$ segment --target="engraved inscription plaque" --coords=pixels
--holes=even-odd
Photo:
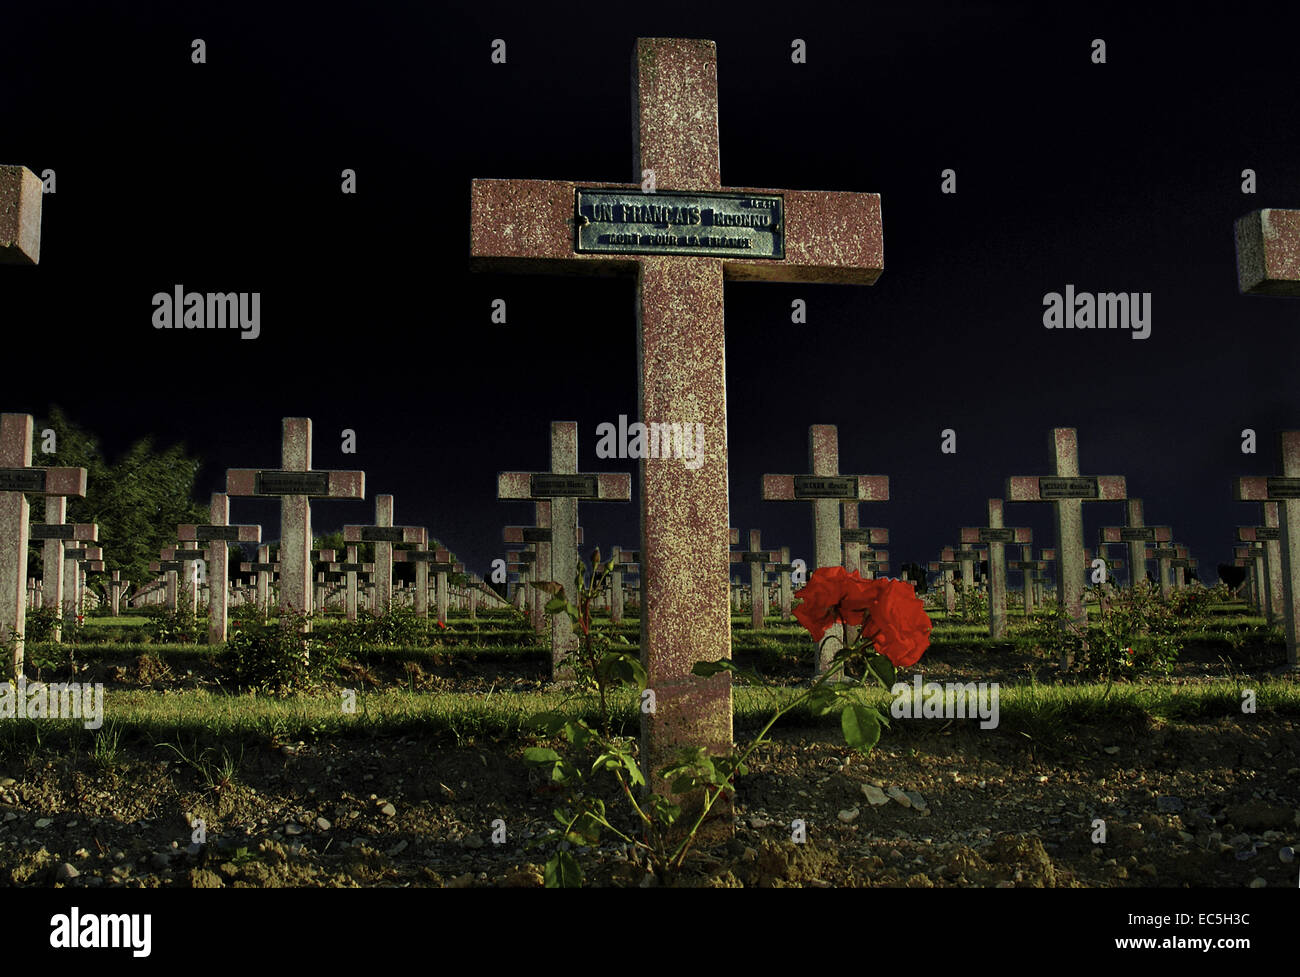
[[[240,526],[197,526],[195,530],[196,542],[218,541],[238,542],[240,538]]]
[[[33,524],[30,528],[30,540],[73,540],[76,526],[72,524]]]
[[[267,496],[300,495],[329,497],[329,473],[323,472],[258,471],[255,479],[254,494]]]
[[[769,562],[771,558],[771,554],[766,552],[747,552],[741,555],[743,562],[750,563],[754,562],[761,563]]]
[[[1267,494],[1269,499],[1295,499],[1300,498],[1300,478],[1282,477],[1267,477]]]
[[[1178,548],[1154,548],[1151,552],[1151,556],[1156,559],[1171,559],[1178,557]]]
[[[847,528],[841,530],[841,540],[845,543],[870,543],[870,529],[863,529]]]
[[[1255,530],[1255,539],[1259,541],[1280,540],[1280,527],[1257,527]]]
[[[1044,476],[1039,478],[1040,498],[1044,500],[1099,498],[1099,488],[1097,479],[1092,477]]]
[[[1154,542],[1155,538],[1155,532],[1153,527],[1121,527],[1120,532],[1120,542],[1145,542],[1149,541]]]
[[[547,543],[552,541],[552,529],[543,527],[525,527],[522,531],[522,539],[524,543]]]
[[[176,549],[173,555],[176,560],[207,560],[207,551],[200,549]]]
[[[858,499],[858,480],[856,476],[809,476],[795,475],[793,479],[794,495],[795,499]]]
[[[987,542],[1010,543],[1015,541],[1015,530],[1011,528],[989,528],[979,528],[978,537],[980,542]]]
[[[530,475],[530,493],[532,498],[554,498],[559,497],[598,498],[598,477],[594,475],[562,474],[543,473]]]
[[[45,469],[35,468],[17,468],[15,469],[0,469],[0,492],[24,492],[39,493],[43,492],[45,485]]]
[[[370,542],[401,543],[404,538],[404,530],[399,527],[361,527],[361,542]]]
[[[700,193],[658,192],[651,194],[622,190],[578,189],[575,193],[575,250],[580,253],[661,254],[784,259],[784,216],[782,196],[735,193]]]

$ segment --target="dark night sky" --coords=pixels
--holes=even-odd
[[[278,467],[281,416],[314,418],[316,467],[365,469],[368,495],[394,493],[398,523],[423,523],[480,573],[502,549],[500,527],[530,520],[531,505],[495,501],[496,472],[546,468],[550,420],[578,420],[582,470],[633,470],[595,457],[595,425],[636,411],[635,324],[631,281],[470,274],[467,264],[471,177],[632,180],[630,57],[636,36],[704,36],[718,42],[723,184],[881,193],[886,269],[875,287],[738,283],[726,287],[731,524],[811,560],[811,506],[760,502],[761,473],[806,471],[808,425],[839,424],[842,472],[890,475],[893,502],[862,507],[864,524],[890,527],[892,561],[932,559],[963,525],[978,525],[1009,474],[1048,474],[1048,429],[1078,426],[1083,474],[1124,474],[1152,524],[1169,524],[1212,580],[1214,563],[1230,559],[1234,525],[1259,522],[1258,506],[1231,501],[1233,475],[1277,473],[1277,432],[1300,426],[1294,387],[1297,302],[1237,294],[1232,222],[1250,209],[1300,206],[1300,138],[1285,24],[1264,8],[1176,19],[1149,13],[1053,13],[968,4],[852,4],[835,13],[794,4],[777,18],[748,5],[602,5],[543,12],[544,5],[363,5],[301,17],[268,13],[262,4],[140,4],[80,13],[28,4],[6,13],[0,73],[0,162],[57,170],[58,194],[46,197],[40,267],[0,269],[0,319],[6,339],[3,410],[43,413],[52,401],[101,437],[110,457],[148,433],[201,454],[200,499],[223,487],[226,467]],[[1082,290],[1152,292],[1152,337],[1043,329],[1042,296],[1069,283]],[[153,330],[151,296],[179,284],[196,291],[261,291],[262,336]],[[588,543],[636,545],[636,506],[586,505],[579,512]],[[316,505],[317,532],[373,519],[371,501]],[[1048,506],[1012,505],[1007,523],[1033,526],[1037,545],[1054,545]],[[1086,538],[1122,520],[1122,503],[1085,505]],[[274,520],[275,506],[236,500],[234,521]],[[342,168],[358,170],[358,195],[338,192]],[[507,299],[509,324],[489,323],[490,301]],[[1242,456],[1239,431],[1258,431],[1259,454]],[[941,455],[939,431],[957,429],[958,454]],[[340,454],[340,429],[357,430],[358,454]],[[808,301],[808,325],[789,323],[792,299]],[[957,170],[958,194],[940,194],[940,170]],[[806,39],[809,63],[790,64],[790,41]],[[194,37],[208,42],[208,65],[189,63]],[[1259,194],[1240,193],[1244,167],[1258,171]],[[489,44],[505,38],[509,63],[490,64]],[[1108,64],[1090,63],[1092,38],[1106,39]]]

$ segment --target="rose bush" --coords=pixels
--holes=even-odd
[[[814,639],[820,642],[829,629],[837,624],[861,628],[863,637],[871,641],[876,651],[889,659],[895,667],[906,667],[916,663],[928,647],[932,623],[910,585],[900,580],[882,579],[864,580],[857,571],[850,573],[840,566],[816,569],[806,586],[794,594],[802,601],[793,613]]]

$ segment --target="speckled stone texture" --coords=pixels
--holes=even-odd
[[[685,745],[703,745],[714,752],[731,749],[731,688],[725,674],[705,681],[689,673],[695,662],[729,657],[727,470],[722,282],[726,279],[874,283],[884,266],[878,195],[729,188],[784,197],[785,259],[644,255],[577,254],[574,249],[575,182],[474,180],[471,189],[471,260],[473,267],[503,271],[638,275],[637,324],[639,340],[640,419],[647,422],[704,424],[705,463],[690,470],[678,459],[641,459],[642,502],[642,651],[657,709],[643,714],[643,761],[652,772]],[[717,51],[710,40],[642,38],[633,52],[632,80],[634,115],[633,184],[583,183],[584,187],[639,191],[644,170],[653,170],[656,190],[705,191],[722,189],[718,136]]]
[[[766,610],[766,590],[763,572],[763,562],[757,562],[751,559],[750,564],[751,614],[751,626],[754,631],[764,630]],[[762,553],[765,563],[768,557],[761,547],[761,530],[750,530],[749,554],[755,557]]]
[[[1022,592],[1026,619],[1033,615],[1035,607],[1033,580],[1034,571],[1027,567],[1022,567]],[[1022,563],[1028,563],[1033,561],[1032,546],[1023,546],[1020,551]]]
[[[1087,565],[1084,556],[1082,505],[1083,501],[1117,501],[1126,499],[1126,484],[1123,476],[1097,476],[1099,496],[1095,499],[1042,499],[1038,480],[1040,476],[1013,476],[1007,480],[1006,501],[1049,501],[1054,504],[1059,558],[1057,577],[1058,606],[1064,609],[1071,622],[1086,628],[1086,611],[1083,601]],[[1055,476],[1079,477],[1077,429],[1059,428],[1053,430],[1049,438],[1049,449],[1053,458]],[[1070,664],[1067,651],[1062,650],[1061,668],[1068,668]]]
[[[43,540],[42,565],[42,607],[61,609],[63,602],[64,581],[63,576],[63,558],[64,544],[62,540]],[[45,524],[50,525],[62,525],[66,520],[66,497],[48,497],[45,504]],[[51,629],[50,640],[61,644],[61,627],[56,626]]]
[[[39,261],[42,199],[42,185],[38,177],[23,166],[0,166],[0,264],[35,264]]]
[[[1264,541],[1266,575],[1269,594],[1270,623],[1279,624],[1285,620],[1285,604],[1280,535],[1279,531],[1279,538]],[[1270,528],[1280,528],[1279,503],[1271,501],[1263,503],[1263,526]]]
[[[261,539],[261,525],[231,526],[229,522],[229,497],[223,493],[212,493],[210,508],[210,522],[204,525],[184,524],[178,526],[178,538],[182,543],[209,542],[209,573],[210,581],[228,580],[228,540],[212,540],[209,534],[200,534],[200,530],[214,530],[220,528],[236,529],[239,542],[259,543]],[[229,589],[210,586],[209,611],[209,644],[223,643],[226,639],[228,627]]]
[[[1244,294],[1300,296],[1300,210],[1263,209],[1251,213],[1239,219],[1235,224],[1239,287]]]

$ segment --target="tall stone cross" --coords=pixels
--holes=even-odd
[[[1034,614],[1035,602],[1035,583],[1036,575],[1047,568],[1047,563],[1041,560],[1034,560],[1032,556],[1032,546],[1021,546],[1021,560],[1008,561],[1008,569],[1021,571],[1022,575],[1022,587],[1025,618],[1029,618]]]
[[[121,599],[127,588],[131,586],[130,581],[120,579],[120,571],[114,570],[111,574],[111,578],[107,584],[110,612],[113,617],[120,616]]]
[[[409,550],[394,552],[393,557],[396,562],[414,563],[416,568],[415,609],[417,616],[428,618],[428,595],[430,570],[435,574],[437,591],[437,621],[445,623],[447,610],[447,574],[452,573],[464,573],[464,564],[451,562],[451,552],[441,548],[432,550]]]
[[[36,264],[39,260],[42,198],[43,190],[41,180],[26,167],[2,165],[0,169],[0,264]]]
[[[354,543],[346,545],[346,562],[330,564],[330,572],[337,574],[345,574],[345,616],[348,621],[355,622],[358,618],[358,573],[370,577],[374,574],[376,564],[358,562],[358,545]]]
[[[630,475],[619,473],[584,474],[578,472],[578,438],[576,422],[551,422],[550,472],[504,472],[499,474],[497,498],[501,500],[548,500],[550,504],[550,528],[552,532],[550,568],[550,581],[560,584],[571,599],[577,567],[577,502],[621,502],[630,500],[631,480]],[[567,614],[551,615],[552,649],[552,678],[565,678],[569,670],[560,664],[579,644]],[[547,568],[540,567],[538,573],[545,573]]]
[[[610,575],[611,601],[611,622],[616,625],[622,622],[625,610],[625,599],[623,581],[624,574],[640,574],[640,552],[619,546],[613,546],[611,553],[613,565]]]
[[[764,567],[774,559],[775,553],[761,549],[761,530],[750,530],[748,551],[730,551],[729,559],[747,564],[750,570],[751,614],[752,630],[763,630],[767,606],[767,595],[764,580]]]
[[[993,498],[987,502],[988,525],[984,527],[962,527],[961,532],[961,543],[987,543],[989,547],[989,618],[990,638],[996,640],[1005,639],[1007,632],[1007,612],[1006,599],[1007,589],[1005,544],[1032,544],[1032,530],[1021,527],[1003,527],[1003,499]]]
[[[543,573],[548,580],[550,571],[552,530],[551,525],[551,503],[547,501],[534,502],[534,526],[507,526],[503,528],[503,541],[508,544],[532,544],[535,558],[531,565],[533,583],[543,579],[536,574]],[[544,607],[551,596],[534,586],[525,596],[535,628],[540,633],[546,629]],[[576,540],[578,547],[583,544],[583,527],[578,526]]]
[[[1279,502],[1267,501],[1262,504],[1264,519],[1263,525],[1238,528],[1238,538],[1243,541],[1257,542],[1262,545],[1267,584],[1266,603],[1269,623],[1281,623],[1284,613],[1283,576],[1281,554],[1281,536]]]
[[[103,561],[103,549],[98,547],[83,546],[64,548],[64,618],[79,618],[84,614],[85,600],[85,572],[102,572],[104,568]]]
[[[691,674],[695,662],[730,657],[727,548],[728,510],[723,284],[725,279],[871,284],[883,270],[880,198],[873,194],[723,188],[719,167],[717,48],[708,40],[640,38],[633,54],[634,184],[591,186],[559,181],[475,181],[472,187],[471,255],[481,263],[512,271],[635,274],[640,418],[644,423],[679,424],[702,434],[699,460],[641,457],[642,655],[658,707],[642,714],[642,763],[652,771],[690,743],[718,752],[732,749],[730,676],[725,672],[706,680]]]
[[[394,544],[413,544],[424,546],[427,542],[427,530],[422,526],[394,526],[394,497],[389,494],[375,496],[375,523],[369,526],[357,525],[344,525],[344,544],[374,543],[374,572],[372,577],[375,587],[375,605],[371,613],[382,615],[389,613],[392,607]]]
[[[26,625],[26,586],[29,530],[29,505],[26,494],[62,497],[70,496],[85,497],[88,476],[84,468],[31,468],[32,454],[33,418],[25,414],[1,414],[0,419],[0,644],[11,643],[11,678],[21,677],[24,657],[24,632]]]
[[[1257,564],[1251,547],[1246,545],[1234,546],[1234,554],[1233,565],[1247,570],[1245,582],[1248,602],[1257,609],[1261,608],[1264,599],[1260,587]]]
[[[1161,592],[1163,596],[1168,597],[1174,588],[1174,582],[1172,572],[1172,561],[1180,558],[1185,559],[1188,555],[1187,548],[1174,545],[1170,542],[1163,546],[1158,546],[1149,551],[1149,555],[1157,561]]]
[[[772,555],[776,561],[766,564],[764,568],[766,572],[776,574],[778,579],[780,612],[783,621],[788,621],[791,615],[792,595],[792,573],[795,566],[791,563],[789,547],[782,547]]]
[[[311,499],[364,500],[364,473],[359,471],[317,471],[312,469],[312,427],[310,418],[284,418],[282,426],[282,470],[227,470],[226,495],[233,497],[273,497],[281,500],[281,533],[279,553],[281,607],[304,617],[310,613],[312,606]]]
[[[212,493],[210,508],[210,521],[207,525],[184,524],[178,525],[178,540],[184,543],[208,543],[209,589],[208,644],[214,645],[226,642],[228,625],[229,565],[228,543],[261,543],[261,525],[231,525],[229,521],[229,497],[223,493]]]
[[[1123,476],[1079,476],[1077,429],[1058,428],[1053,430],[1050,443],[1055,473],[1044,476],[1013,476],[1007,480],[1006,500],[1013,502],[1049,502],[1054,505],[1059,558],[1057,575],[1058,605],[1067,614],[1068,622],[1087,630],[1087,614],[1083,602],[1085,575],[1082,506],[1083,501],[1121,501],[1127,498],[1126,481]],[[1061,668],[1068,668],[1070,664],[1067,646],[1063,646]]]
[[[979,566],[987,557],[987,551],[970,547],[959,547],[952,550],[953,558],[960,564],[962,577],[962,616],[968,615],[971,598],[974,593],[977,580],[977,570]]]

